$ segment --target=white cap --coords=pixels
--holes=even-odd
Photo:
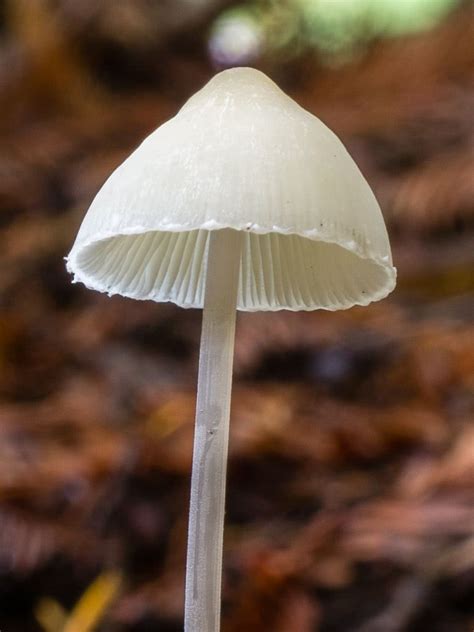
[[[219,73],[184,105],[175,117],[158,128],[112,174],[96,196],[82,224],[67,264],[75,279],[98,291],[141,299],[173,302],[184,307],[202,307],[209,231],[228,228],[244,232],[237,308],[244,311],[271,310],[342,309],[382,299],[394,289],[396,280],[387,233],[381,211],[371,189],[339,139],[325,125],[286,95],[265,74],[250,68],[235,68]]]

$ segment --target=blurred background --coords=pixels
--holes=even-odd
[[[373,187],[383,209],[399,274],[398,290],[384,302],[343,312],[240,314],[238,319],[226,521],[223,632],[469,632],[474,624],[474,3],[460,0],[168,0],[3,0],[0,5],[0,629],[4,632],[174,632],[182,629],[185,550],[200,312],[101,295],[71,284],[63,264],[85,211],[104,179],[148,133],[168,118],[219,69],[239,65],[258,66],[339,134]]]

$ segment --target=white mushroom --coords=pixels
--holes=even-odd
[[[218,74],[183,106],[176,116],[153,132],[104,184],[89,209],[68,259],[68,269],[89,288],[139,299],[173,302],[180,306],[204,308],[200,355],[186,582],[185,629],[189,632],[213,632],[219,630],[225,484],[236,307],[243,311],[343,309],[381,299],[395,288],[396,276],[383,217],[373,193],[339,139],[324,124],[293,101],[262,73],[251,68],[235,68]]]

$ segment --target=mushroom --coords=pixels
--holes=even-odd
[[[155,130],[107,180],[91,204],[66,263],[75,280],[95,290],[142,300],[169,301],[183,307],[203,308],[189,522],[185,604],[185,629],[189,632],[213,632],[219,630],[225,487],[236,310],[340,310],[382,299],[394,289],[396,279],[387,232],[379,206],[367,182],[339,139],[319,120],[286,95],[264,74],[252,68],[232,68],[216,75],[182,107],[176,116]]]

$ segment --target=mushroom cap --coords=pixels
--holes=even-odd
[[[229,228],[244,232],[237,308],[244,311],[273,310],[343,309],[381,299],[393,290],[396,280],[387,232],[381,212],[372,191],[340,140],[319,120],[286,95],[264,74],[252,68],[234,68],[217,74],[181,108],[177,115],[154,131],[108,178],[87,212],[67,261],[68,270],[89,288],[139,299],[173,302],[184,307],[203,307],[207,252],[210,231]]]

